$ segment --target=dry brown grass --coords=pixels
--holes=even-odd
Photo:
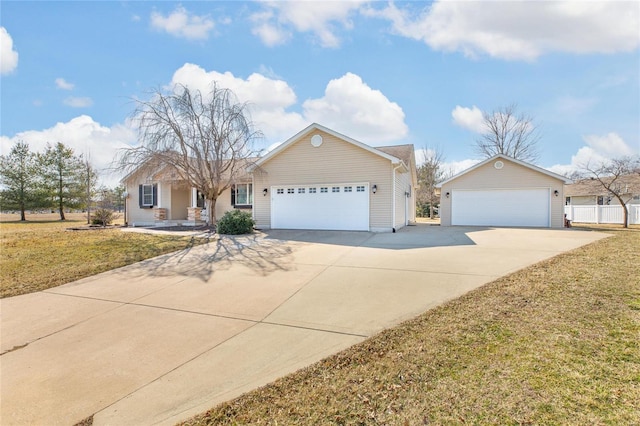
[[[295,424],[389,424],[393,425],[444,424],[508,424],[637,425],[640,421],[640,272],[639,264],[640,231],[615,229],[611,237],[540,263],[496,281],[338,354],[186,421],[184,425],[232,424],[290,425]]]
[[[118,228],[80,231],[69,231],[68,228],[86,226],[86,216],[79,214],[70,214],[65,222],[59,222],[57,214],[29,215],[26,222],[12,221],[15,217],[4,215],[0,216],[0,297],[2,298],[39,291],[149,258],[187,248],[204,241],[190,237],[166,235],[153,235],[121,232]]]

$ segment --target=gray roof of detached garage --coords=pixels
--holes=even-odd
[[[609,193],[598,180],[589,178],[564,186],[564,196],[589,196],[608,195]],[[636,173],[629,175],[621,176],[618,180],[624,189],[623,193],[626,194],[640,195],[640,174]],[[612,178],[608,178],[609,182]]]
[[[486,159],[465,170],[438,184],[437,187],[441,187],[446,184],[466,174],[471,172],[492,161],[499,159],[507,160],[551,177],[562,181],[566,184],[570,183],[571,180],[561,175],[552,172],[543,168],[534,165],[508,156],[503,154],[498,154]]]

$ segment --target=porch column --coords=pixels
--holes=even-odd
[[[193,187],[191,189],[191,207],[197,207],[197,189]]]
[[[162,183],[158,181],[157,186],[157,207],[164,207],[162,203],[162,186],[161,188]]]

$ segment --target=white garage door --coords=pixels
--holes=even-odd
[[[511,226],[548,227],[550,214],[549,197],[549,189],[511,189],[507,190],[453,190],[451,195],[452,199],[452,225],[483,226]]]
[[[271,228],[276,229],[346,230],[369,231],[369,184],[335,184],[275,186],[271,188]]]

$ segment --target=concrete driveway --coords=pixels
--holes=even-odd
[[[224,237],[205,246],[156,258],[42,292],[0,300],[1,317],[0,400],[1,424],[72,424],[94,414],[94,425],[172,424],[359,342],[380,331],[504,275],[601,238],[604,234],[571,230],[441,227],[418,225],[393,233],[274,231],[236,238]]]

